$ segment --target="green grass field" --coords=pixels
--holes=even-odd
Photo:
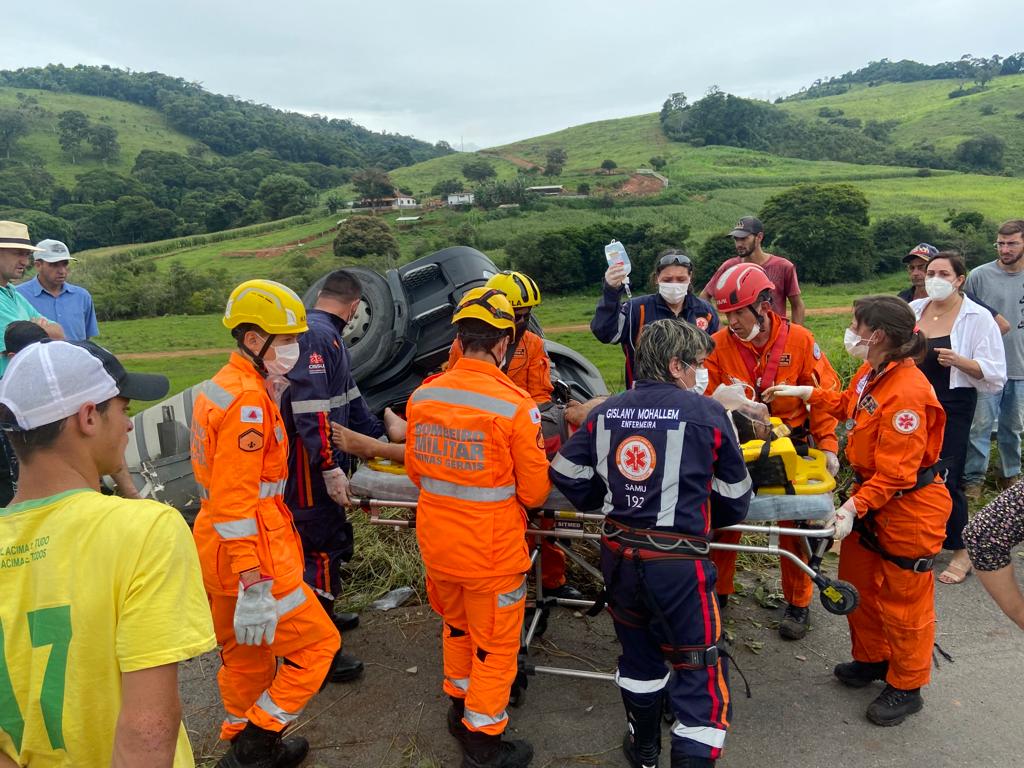
[[[162,115],[149,108],[108,98],[39,90],[4,87],[0,89],[0,108],[15,109],[19,103],[15,95],[19,92],[38,99],[39,105],[48,114],[30,118],[30,133],[18,141],[18,148],[37,157],[60,184],[70,188],[75,185],[75,176],[99,168],[106,168],[128,176],[139,152],[145,149],[168,151],[184,154],[195,142],[168,126]],[[73,164],[59,146],[57,127],[58,114],[67,110],[77,110],[86,114],[94,124],[106,125],[116,130],[121,148],[120,156],[108,164],[89,156],[89,144],[83,144],[84,156]]]

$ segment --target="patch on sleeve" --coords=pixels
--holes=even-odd
[[[263,424],[263,410],[261,407],[251,406],[244,406],[241,410],[241,417],[240,419],[242,423],[252,423]]]
[[[264,438],[263,433],[255,429],[249,429],[238,436],[238,446],[242,451],[253,452],[261,450],[263,446]]]
[[[635,435],[628,438],[620,444],[616,453],[616,465],[622,474],[628,481],[640,482],[649,478],[655,469],[657,460],[654,448],[650,441],[643,437]]]
[[[538,427],[537,438],[537,445],[541,450],[545,449],[545,442],[542,429]]]
[[[695,323],[696,327],[702,330],[707,330],[709,323],[708,318],[703,316],[696,318]]]
[[[530,411],[530,418],[532,423],[537,424],[541,424],[541,417],[539,409],[535,405]]]
[[[892,420],[893,426],[896,430],[904,434],[910,434],[917,430],[920,424],[920,417],[914,410],[901,410],[894,415]]]
[[[819,344],[816,341],[813,346],[812,355],[816,360],[821,358],[821,352]]]

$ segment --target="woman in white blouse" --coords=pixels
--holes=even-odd
[[[947,417],[940,463],[953,502],[944,548],[953,552],[953,556],[945,570],[937,577],[940,582],[948,584],[962,583],[972,569],[961,534],[968,520],[967,501],[962,488],[962,477],[970,431],[978,392],[998,391],[1006,382],[1006,365],[1001,334],[992,314],[961,293],[967,274],[964,262],[959,253],[947,251],[931,257],[927,265],[925,288],[929,297],[909,303],[918,318],[918,326],[928,339],[928,353],[920,368],[932,384]]]

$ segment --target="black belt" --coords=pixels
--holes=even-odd
[[[662,530],[633,528],[606,517],[602,527],[602,543],[614,552],[627,548],[635,550],[642,559],[666,558],[706,559],[710,552],[710,543],[706,538]]]
[[[915,558],[899,556],[889,553],[881,546],[873,529],[873,518],[875,513],[872,509],[865,516],[855,518],[853,525],[853,530],[858,532],[861,544],[864,548],[876,553],[885,560],[894,564],[899,568],[921,574],[933,571],[936,554]]]
[[[938,463],[929,467],[919,470],[915,484],[910,488],[897,491],[892,498],[899,498],[903,496],[917,491],[934,483],[936,477],[940,477],[941,473],[938,468]],[[854,471],[854,480],[859,485],[863,484],[865,480],[859,472]]]

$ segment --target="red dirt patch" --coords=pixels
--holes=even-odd
[[[337,227],[331,227],[330,229],[301,238],[281,245],[263,249],[226,251],[220,255],[224,258],[251,258],[266,259],[275,258],[304,244],[318,239],[334,231]],[[306,252],[312,256],[321,256],[330,249],[326,246],[319,246]]]
[[[627,196],[648,196],[661,193],[665,187],[661,181],[656,177],[644,174],[632,174],[622,187],[618,190],[617,194]]]

